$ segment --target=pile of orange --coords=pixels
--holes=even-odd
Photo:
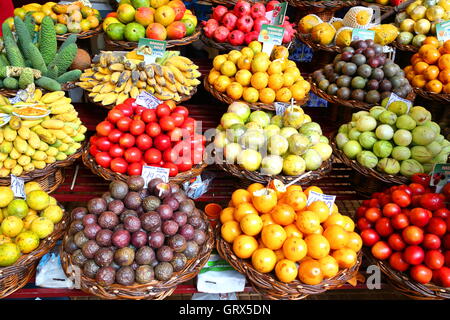
[[[351,268],[357,261],[357,252],[362,248],[362,241],[360,237],[354,230],[355,225],[351,218],[340,214],[337,206],[334,203],[331,209],[323,201],[316,201],[306,205],[310,190],[323,194],[320,188],[313,186],[303,190],[301,186],[295,185],[285,187],[280,181],[265,186],[256,182],[245,189],[238,189],[233,192],[229,206],[220,213],[221,229],[221,235],[224,240],[232,244],[232,249],[235,255],[242,259],[250,259],[253,266],[258,272],[265,273],[274,272],[279,281],[289,283],[298,278],[301,282],[311,285],[317,285],[325,279],[336,276],[340,269]]]
[[[429,92],[450,94],[450,39],[441,44],[436,37],[430,36],[425,39],[418,52],[413,55],[410,60],[411,64],[404,68],[405,75],[413,87],[421,88]]]

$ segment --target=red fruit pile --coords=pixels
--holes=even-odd
[[[357,223],[364,245],[371,247],[372,256],[380,260],[387,260],[390,266],[394,269],[401,272],[409,271],[411,278],[420,283],[425,284],[431,282],[444,287],[450,287],[450,211],[446,205],[446,197],[442,194],[432,193],[426,183],[414,182],[408,185],[394,186],[382,192],[374,193],[370,200],[364,200],[361,207],[357,211]]]
[[[169,168],[171,177],[175,176],[180,172],[188,171],[195,165],[202,162],[205,148],[205,136],[195,133],[195,120],[189,116],[188,109],[182,106],[176,106],[172,110],[168,103],[159,104],[156,109],[149,109],[136,104],[135,99],[129,98],[123,104],[119,104],[109,111],[106,119],[97,125],[95,135],[91,137],[89,153],[95,158],[96,163],[115,172],[131,175],[142,175],[142,165]]]
[[[272,11],[275,5],[281,2],[274,0],[268,2],[266,6],[262,3],[256,3],[252,5],[248,2],[243,0],[239,0],[231,11],[224,6],[220,5],[214,8],[211,19],[202,22],[205,35],[209,38],[213,39],[217,42],[227,42],[235,46],[247,44],[258,39],[262,24],[270,24],[271,21],[266,17],[266,13]],[[284,22],[281,26],[285,28],[283,43],[291,42],[296,32],[294,25],[288,21],[290,17],[286,16]]]

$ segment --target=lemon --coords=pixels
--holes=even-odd
[[[3,243],[8,243],[12,242],[11,238],[8,237],[4,235],[0,235],[0,245],[5,244]]]
[[[29,215],[23,219],[24,226],[24,230],[25,229],[29,230],[33,221],[39,217],[36,215]]]
[[[41,213],[41,217],[45,217],[52,221],[53,223],[57,223],[61,220],[63,216],[63,212],[61,208],[57,205],[50,205]]]
[[[11,238],[13,238],[19,234],[22,231],[23,227],[23,223],[21,219],[15,216],[10,216],[6,218],[5,218],[2,223],[1,225],[2,233],[7,236]]]
[[[49,197],[49,205],[57,205],[57,201],[54,197],[50,196]]]
[[[36,219],[31,223],[31,231],[35,232],[38,236],[41,240],[42,239],[48,236],[52,233],[54,229],[54,225],[52,221],[49,219],[45,217],[41,217]]]
[[[27,196],[26,202],[30,208],[39,211],[44,210],[49,204],[50,198],[49,200],[49,195],[45,192],[41,190],[35,190],[30,192]]]
[[[16,199],[12,201],[11,201],[7,208],[8,216],[15,216],[21,219],[25,217],[28,213],[28,206],[25,200],[21,199]]]
[[[32,191],[37,190],[42,190],[40,186],[37,182],[33,181],[32,181],[25,183],[24,188],[24,190],[26,195]]]
[[[40,242],[39,238],[37,234],[31,231],[24,231],[17,236],[15,241],[19,249],[22,253],[28,253],[34,250],[38,247]]]
[[[8,187],[0,187],[0,207],[2,208],[7,207],[10,202],[14,199],[14,194],[12,190]]]
[[[18,246],[16,244],[12,243],[6,243],[1,245],[0,246],[0,267],[4,267],[13,265],[19,258],[20,256],[20,250]]]

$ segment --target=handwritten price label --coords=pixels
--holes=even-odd
[[[145,184],[145,188],[147,188],[148,183],[153,179],[158,178],[162,179],[165,183],[169,181],[169,172],[170,170],[168,168],[156,167],[144,165],[143,167],[141,176],[144,178]]]
[[[24,187],[24,180],[13,175],[11,175],[11,186],[10,186],[13,192],[15,197],[23,198],[25,199],[26,197]]]
[[[321,201],[325,202],[329,209],[332,209],[332,207],[335,201],[336,197],[331,195],[321,194],[313,191],[309,191],[309,196],[307,200],[307,206],[316,201]]]
[[[394,102],[398,101],[402,101],[402,102],[406,103],[407,107],[407,112],[405,113],[409,113],[411,106],[412,108],[412,103],[411,101],[400,97],[394,93],[391,93],[389,97],[389,99],[386,105],[386,109],[388,109],[389,105]]]
[[[274,103],[276,111],[276,115],[283,115],[289,105],[290,104],[280,102],[276,102]]]
[[[142,91],[138,96],[136,99],[135,103],[141,106],[145,107],[149,109],[156,109],[157,106],[162,103],[162,102],[150,93],[145,91]]]

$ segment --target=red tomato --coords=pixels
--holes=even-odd
[[[437,235],[433,234],[425,234],[424,237],[422,244],[423,247],[427,249],[439,249],[441,245],[441,240]]]
[[[137,105],[137,106],[134,110],[134,114],[138,116],[141,116],[143,112],[143,111],[148,110],[147,108],[139,105]]]
[[[164,134],[161,134],[154,138],[154,146],[161,151],[163,151],[167,149],[171,146],[171,142],[169,136],[168,136]]]
[[[368,199],[362,201],[362,206],[368,207],[369,209],[370,205],[370,200]]]
[[[117,129],[114,129],[109,133],[108,138],[112,143],[116,143],[119,142],[120,139],[123,134],[123,132]]]
[[[365,213],[368,208],[364,206],[360,206],[356,211],[356,217],[360,218],[363,217],[364,217]]]
[[[402,190],[395,190],[392,194],[392,200],[401,207],[407,207],[411,202],[411,198],[409,194],[406,191]]]
[[[132,121],[130,124],[130,133],[136,136],[137,136],[144,133],[145,131],[145,123],[141,120],[132,120]]]
[[[96,143],[99,138],[100,137],[96,135],[92,135],[94,136],[91,136],[89,140],[91,144],[96,144]]]
[[[398,234],[391,234],[388,239],[388,243],[391,248],[396,251],[401,251],[406,247],[406,243],[403,241],[402,237]]]
[[[410,179],[413,183],[417,183],[420,184],[425,187],[428,187],[430,184],[431,177],[427,174],[423,173],[415,173],[417,174],[413,174]]]
[[[170,115],[173,120],[176,127],[180,127],[183,123],[185,119],[184,115],[180,113],[174,112],[172,112],[171,115]]]
[[[380,236],[382,237],[386,237],[393,233],[394,230],[392,226],[389,218],[384,217],[377,220],[375,225],[375,229]]]
[[[139,175],[139,177],[142,173],[142,164],[140,162],[137,162],[129,164],[127,171],[127,174],[131,176],[135,175]]]
[[[154,148],[151,148],[147,150],[144,155],[144,159],[147,164],[151,164],[151,165],[159,163],[161,161],[162,155],[160,151],[158,149]]]
[[[376,222],[380,217],[381,219],[381,210],[378,208],[370,208],[366,211],[365,215],[366,219],[371,222]]]
[[[162,157],[165,162],[169,162],[174,163],[178,161],[178,153],[172,148],[167,148],[163,153]]]
[[[418,207],[422,206],[420,204],[420,199],[421,199],[423,195],[413,195],[411,199],[411,206],[414,207]]]
[[[398,271],[402,272],[406,271],[409,267],[409,264],[404,261],[401,252],[395,252],[390,256],[389,261],[389,263],[392,268]]]
[[[430,250],[426,252],[424,261],[426,266],[430,268],[431,269],[440,269],[443,265],[444,267],[445,258],[443,254],[440,251],[436,250]]]
[[[442,241],[443,246],[446,250],[450,250],[450,233],[448,234],[447,234],[441,239]]]
[[[432,217],[429,221],[429,222],[426,229],[427,231],[440,237],[441,237],[446,233],[447,227],[445,222],[443,219],[436,217]]]
[[[105,168],[109,168],[110,167],[111,159],[110,155],[106,152],[100,152],[96,154],[95,159],[96,163]]]
[[[142,120],[146,123],[156,122],[157,120],[156,112],[155,109],[147,109],[143,111],[141,115],[141,120]]]
[[[403,190],[404,191],[410,196],[414,195],[413,194],[412,190],[409,186],[405,185],[401,185],[399,188],[399,190]]]
[[[371,229],[365,229],[360,233],[364,245],[368,246],[372,246],[379,241],[380,238],[378,234],[375,230]]]
[[[90,145],[89,149],[89,153],[94,157],[97,156],[95,155],[101,152],[97,147],[95,144],[91,144],[93,145]]]
[[[140,134],[136,139],[136,145],[140,150],[144,151],[148,149],[152,146],[153,142],[151,137],[146,134]]]
[[[423,240],[423,230],[420,228],[416,226],[409,226],[402,230],[402,236],[405,242],[408,244],[412,245],[416,245],[420,244]]]
[[[161,129],[158,123],[154,122],[150,123],[149,122],[146,126],[145,131],[149,136],[153,138],[157,136],[161,133]]]
[[[412,224],[417,226],[420,227],[424,227],[429,221],[431,217],[429,211],[425,209],[421,208],[415,208],[411,210],[409,217],[409,218]]]
[[[447,252],[446,250],[444,254],[445,258],[445,265],[446,267],[450,267],[450,250],[447,250]]]
[[[181,128],[187,130],[191,136],[191,134],[194,134],[195,130],[195,128],[194,123],[188,122],[190,123],[186,123],[187,120],[185,120],[185,121],[181,127]]]
[[[450,183],[448,183],[442,188],[441,192],[446,198],[447,202],[450,202]]]
[[[381,208],[380,204],[378,200],[379,199],[370,199],[369,201],[369,205],[370,207]]]
[[[394,203],[389,203],[383,206],[383,215],[386,217],[392,217],[398,214],[400,214],[401,210],[400,206]]]
[[[112,158],[122,157],[124,153],[124,149],[117,144],[113,144],[115,145],[112,145],[109,151],[109,155],[110,154]]]
[[[179,159],[181,163],[177,164],[178,170],[179,172],[183,172],[187,171],[191,169],[193,165],[191,158],[184,157],[181,159]]]
[[[173,147],[173,148],[178,154],[178,155],[186,157],[191,157],[191,151],[190,144],[188,141],[184,141],[184,140],[176,143]]]
[[[160,126],[163,131],[170,131],[174,129],[175,129],[176,126],[174,121],[172,117],[170,116],[165,116],[161,118],[160,118],[159,122]]]
[[[380,206],[384,206],[390,203],[391,203],[392,200],[390,195],[385,194],[381,194],[378,199]]]
[[[124,113],[120,110],[116,108],[114,108],[108,112],[107,118],[110,122],[116,124],[118,120],[124,116]]]
[[[187,108],[183,106],[178,106],[172,111],[172,115],[174,113],[178,113],[184,116],[184,118],[187,118],[189,114],[189,112]]]
[[[137,107],[138,106],[135,102],[136,99],[134,98],[128,98],[122,103],[133,108]]]
[[[119,157],[112,159],[110,166],[112,171],[120,173],[126,173],[127,171],[128,164],[127,163],[123,158]]]
[[[183,132],[181,128],[174,128],[174,129],[168,132],[167,134],[169,137],[171,141],[176,142],[180,141],[183,137]]]
[[[98,135],[105,137],[109,135],[110,133],[114,128],[113,124],[111,122],[107,121],[101,121],[96,127],[96,131]]]
[[[96,145],[99,150],[104,151],[108,151],[110,148],[112,144],[107,137],[101,137],[96,141]]]
[[[198,147],[193,149],[192,152],[192,159],[194,164],[198,164],[202,162],[204,159],[204,153],[205,149],[203,145],[202,145]]]
[[[136,139],[135,138],[132,134],[126,133],[124,134],[123,134],[119,141],[119,145],[125,149],[133,147],[135,144]]]
[[[123,132],[125,132],[129,131],[131,122],[133,121],[131,118],[127,117],[123,117],[119,119],[116,124],[117,128]]]
[[[137,147],[133,147],[128,149],[124,152],[124,157],[125,159],[128,163],[139,162],[142,160],[142,152]]]
[[[433,193],[430,193],[423,195],[420,201],[421,206],[429,210],[433,211],[445,207],[445,197],[441,194]]]
[[[366,229],[370,229],[372,228],[372,224],[364,217],[358,219],[357,226],[360,231],[362,231]]]
[[[424,259],[425,254],[423,249],[419,246],[414,245],[406,248],[403,253],[403,257],[406,262],[413,265],[418,265],[422,263]]]
[[[403,213],[399,213],[401,214],[398,214],[393,217],[392,216],[391,222],[394,229],[398,229],[398,230],[406,228],[409,224],[409,220],[407,215]]]
[[[437,273],[438,283],[443,287],[450,287],[450,268],[446,267],[443,267],[437,271]]]
[[[178,168],[176,164],[169,162],[167,162],[163,164],[162,167],[170,169],[169,170],[169,176],[172,177],[176,176],[178,173]]]
[[[446,218],[450,217],[450,210],[449,210],[446,208],[442,208],[433,212],[433,216],[436,217],[437,217],[444,219],[448,219]]]
[[[412,192],[412,195],[421,195],[425,193],[425,189],[424,186],[418,183],[411,183],[409,186]]]
[[[130,106],[123,104],[119,104],[121,105],[118,105],[113,109],[117,109],[121,111],[124,115],[124,116],[129,117],[133,114],[133,108]]]
[[[158,105],[156,109],[156,116],[157,114],[158,118],[161,118],[165,116],[169,116],[171,112],[171,110],[169,106],[167,104],[163,103],[159,105]]]
[[[386,242],[382,241],[377,241],[371,249],[371,252],[373,256],[377,259],[382,260],[388,259],[392,253],[392,251],[388,244]]]
[[[432,270],[422,265],[416,265],[411,268],[410,273],[411,277],[416,281],[422,284],[426,284],[430,282],[432,278]]]

